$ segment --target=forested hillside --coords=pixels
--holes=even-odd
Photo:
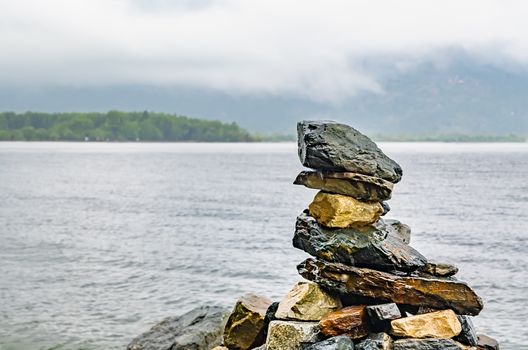
[[[28,112],[21,114],[10,112],[0,113],[0,140],[25,141],[156,141],[173,141],[234,142],[255,141],[255,137],[235,123],[225,123],[218,121],[204,120],[163,113],[111,111],[107,113],[38,113]]]

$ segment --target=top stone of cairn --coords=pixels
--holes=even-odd
[[[396,183],[402,178],[402,168],[393,160],[385,155],[372,140],[355,129],[349,126],[331,121],[300,121],[297,126],[298,138],[298,151],[301,162],[304,166],[318,170],[351,172],[374,176]]]

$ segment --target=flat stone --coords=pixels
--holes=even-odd
[[[332,262],[337,262],[360,267],[371,267],[379,270],[392,271],[390,270],[412,271],[422,266],[426,263],[425,257],[401,240],[393,227],[385,224],[383,220],[379,220],[375,225],[342,229],[332,229],[322,226],[310,215],[303,213],[297,217],[295,234],[293,240],[293,246],[305,251],[313,256]]]
[[[393,234],[399,237],[405,244],[409,244],[411,240],[411,230],[410,226],[400,222],[399,220],[391,219],[384,219],[383,221],[386,227],[388,227],[389,231]],[[380,223],[380,219],[376,225]]]
[[[297,124],[298,140],[298,152],[301,163],[305,166],[314,169],[320,170],[353,172],[378,177],[394,183],[400,181],[403,172],[401,167],[393,160],[384,154],[371,139],[350,126],[330,121],[301,121]]]
[[[266,350],[299,350],[302,344],[309,343],[315,343],[321,340],[319,330],[319,326],[317,322],[309,322],[289,321],[275,320],[270,323],[266,343]]]
[[[335,311],[324,316],[319,323],[321,332],[326,336],[336,336],[345,334],[354,339],[361,338],[367,335],[369,332],[364,305],[358,305],[354,306],[351,306]]]
[[[415,338],[451,338],[461,333],[461,325],[457,318],[457,315],[451,310],[443,310],[425,314],[402,318],[391,321],[391,328],[390,333],[398,337]]]
[[[379,333],[374,333],[370,334],[367,338],[356,344],[355,349],[358,350],[392,350],[393,346],[393,340],[387,333],[381,332]]]
[[[440,309],[446,309],[450,308],[462,315],[477,315],[483,308],[482,300],[476,294],[467,284],[457,281],[450,281],[403,275],[398,275],[366,268],[360,268],[337,263],[332,263],[309,258],[297,266],[300,274],[305,278],[319,284],[328,289],[343,294],[352,294],[402,304],[408,304],[418,306],[428,306]]]
[[[395,341],[393,349],[396,350],[464,350],[464,348],[451,339],[435,339],[431,338],[427,339],[420,339],[409,338],[405,339],[400,339]]]
[[[480,350],[480,349],[485,350],[499,350],[499,343],[494,339],[486,335],[480,334],[478,336],[478,341],[477,348]]]
[[[478,339],[475,328],[472,321],[470,316],[462,315],[458,315],[457,317],[461,325],[462,329],[459,335],[456,337],[454,339],[464,344],[472,346],[478,346]]]
[[[194,309],[180,316],[166,318],[146,332],[137,337],[127,346],[127,350],[178,350],[191,349],[206,350],[222,344],[222,333],[229,313],[226,309],[218,307],[203,306]]]
[[[268,309],[272,302],[266,297],[253,294],[247,294],[238,300],[227,322],[224,332],[224,345],[230,348],[244,350],[253,348],[263,344],[265,337],[265,316]]]
[[[442,263],[430,262],[430,261],[422,267],[421,266],[420,271],[434,276],[443,277],[449,277],[454,275],[458,272],[458,268],[455,266],[450,264]]]
[[[258,347],[251,349],[254,350],[265,350],[267,349],[265,344],[263,345],[262,345]]]
[[[332,194],[320,191],[309,206],[310,215],[315,218],[318,223],[327,227],[340,228],[345,228],[354,225],[366,225],[371,224],[378,220],[383,212],[383,208],[379,202],[362,202],[352,197],[338,194]]]
[[[370,323],[377,329],[384,329],[388,325],[387,323],[392,320],[397,319],[402,317],[401,313],[396,303],[385,303],[387,304],[371,305],[367,306],[366,310]]]
[[[322,190],[326,192],[340,194],[350,196],[359,200],[368,201],[380,201],[390,200],[394,185],[390,182],[377,177],[370,176],[357,173],[345,172],[309,171],[303,171],[294,179],[294,184],[299,185],[303,185],[309,188]]]
[[[341,336],[332,337],[323,341],[310,345],[302,350],[354,350],[354,344],[350,337],[344,335]]]
[[[340,299],[335,296],[331,295],[322,289],[317,284],[304,282],[298,282],[279,304],[275,316],[278,319],[289,320],[312,321],[319,321],[325,315],[342,307]]]
[[[222,346],[217,346],[211,349],[212,350],[230,350],[226,347]]]

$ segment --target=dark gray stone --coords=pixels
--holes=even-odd
[[[382,333],[377,333],[371,334],[365,339],[357,344],[356,343],[355,350],[392,350],[393,346],[393,341],[391,337],[386,333],[380,332]]]
[[[412,271],[426,264],[426,258],[411,247],[403,242],[392,226],[386,225],[382,219],[373,225],[354,228],[337,229],[327,228],[318,224],[315,219],[306,213],[302,213],[297,219],[295,234],[293,240],[293,246],[302,250],[316,257],[332,262],[338,262],[353,266],[373,268],[386,271],[396,270],[405,271]]]
[[[354,343],[349,337],[345,335],[333,337],[317,343],[312,344],[306,347],[303,347],[304,350],[354,350]]]
[[[485,335],[479,334],[478,337],[478,349],[487,350],[499,350],[499,343],[494,339],[490,337]]]
[[[270,322],[277,319],[275,316],[279,303],[280,302],[273,302],[267,309],[264,321],[264,337],[266,337],[268,328]]]
[[[397,304],[393,303],[385,303],[387,304],[371,305],[366,307],[366,312],[370,322],[372,324],[373,328],[382,330],[387,327],[390,320],[401,318],[402,316]]]
[[[379,177],[394,183],[400,181],[402,174],[402,168],[393,160],[385,155],[372,140],[355,129],[349,126],[330,121],[302,121],[297,124],[298,140],[298,153],[302,164],[307,167],[319,170],[352,172]]]
[[[127,350],[208,350],[221,344],[223,331],[229,312],[226,308],[203,306],[194,309],[180,316],[167,318],[154,326],[148,331],[133,339],[131,343],[127,345]]]
[[[461,325],[462,329],[460,334],[454,338],[456,340],[464,344],[474,346],[478,345],[478,339],[475,328],[472,321],[470,316],[464,315],[456,315]]]
[[[463,350],[463,348],[452,339],[437,339],[429,338],[425,339],[408,338],[394,341],[394,350]]]
[[[386,202],[381,202],[381,203],[383,210],[383,214],[382,212],[381,216],[385,216],[390,210],[391,209],[388,203]]]

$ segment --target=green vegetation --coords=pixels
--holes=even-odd
[[[218,121],[204,120],[162,113],[109,111],[108,113],[40,113],[28,112],[21,114],[10,112],[0,113],[0,141],[185,141],[208,142],[248,142],[265,140],[260,137],[253,136],[235,123],[223,123]]]

